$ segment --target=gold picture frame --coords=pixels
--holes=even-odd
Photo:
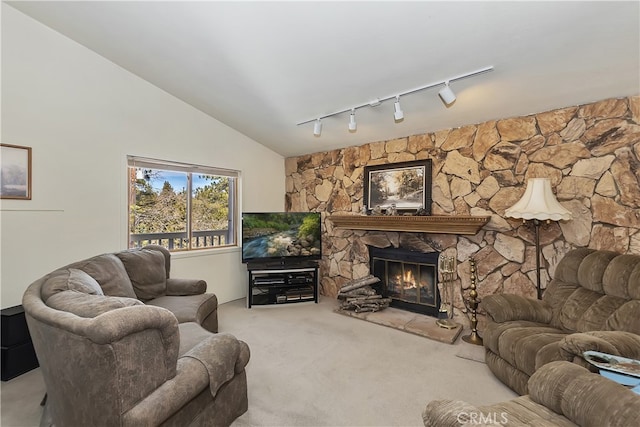
[[[31,183],[32,185],[32,147],[27,147],[8,144],[0,144],[0,199],[31,200],[32,194]]]

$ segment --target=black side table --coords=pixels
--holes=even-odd
[[[23,306],[19,305],[13,307],[0,310],[0,318],[1,334],[0,339],[1,347],[1,358],[0,356],[1,374],[0,376],[2,381],[7,381],[38,367],[39,365],[34,349],[27,325]]]

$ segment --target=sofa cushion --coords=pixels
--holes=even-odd
[[[597,250],[586,248],[578,248],[567,253],[558,264],[556,267],[554,275],[554,279],[567,283],[567,284],[579,286],[578,275],[578,271],[585,257],[586,257]]]
[[[66,290],[53,295],[45,302],[48,306],[57,310],[69,312],[81,317],[88,318],[92,318],[109,311],[120,308],[144,304],[140,300],[123,297],[114,297],[97,294],[89,294],[73,290]]]
[[[132,298],[137,298],[126,270],[123,264],[117,256],[113,254],[104,254],[93,257],[73,265],[84,271],[94,278],[100,285],[105,295]]]
[[[179,323],[180,340],[179,355],[178,357],[182,357],[186,353],[198,344],[214,334],[213,333],[205,329],[196,322]]]
[[[603,288],[603,283],[605,272],[610,265],[610,261],[618,255],[617,253],[609,251],[594,251],[584,257],[577,270],[577,282],[582,287],[598,293],[604,293]]]
[[[638,298],[640,286],[640,264],[638,261],[638,255],[624,254],[614,257],[607,267],[603,277],[603,287],[604,293],[626,299]]]
[[[157,251],[161,252],[164,256],[165,260],[165,265],[166,277],[168,280],[170,276],[171,260],[171,252],[166,248],[162,246],[156,245],[147,245],[142,249]]]
[[[498,354],[511,365],[530,376],[538,368],[537,363],[544,364],[552,360],[554,356],[558,354],[558,343],[567,335],[561,331],[554,328],[546,327],[533,327],[515,328],[507,330],[500,336],[498,346],[499,350]],[[543,352],[539,361],[538,359],[538,352]]]
[[[574,332],[578,331],[578,322],[595,302],[603,295],[585,288],[577,288],[568,298],[562,306],[560,314],[560,321],[563,328],[569,331]]]
[[[217,310],[217,297],[213,294],[197,294],[199,295],[176,296],[162,296],[146,302],[147,304],[165,308],[174,313],[179,323],[194,322],[201,324],[209,315]]]
[[[543,323],[523,320],[514,320],[516,321],[511,321],[499,323],[495,322],[488,322],[484,331],[483,338],[484,346],[496,354],[500,354],[500,350],[499,348],[503,333],[513,329],[541,328],[545,328],[548,330],[555,331],[555,329]]]
[[[602,295],[584,311],[582,316],[578,320],[576,324],[576,331],[581,332],[585,332],[605,329],[605,324],[608,318],[626,302],[624,299],[617,297],[606,295]]]
[[[119,252],[115,255],[121,260],[130,279],[135,293],[140,300],[147,301],[156,298],[166,293],[166,281],[165,258],[162,252],[156,250],[142,249],[140,250],[135,250]]]
[[[607,320],[604,328],[602,329],[613,331],[621,331],[630,332],[640,336],[640,318],[637,313],[640,313],[640,300],[633,300],[625,303],[610,316]]]
[[[84,271],[72,268],[55,271],[45,282],[42,287],[41,294],[42,299],[46,303],[49,298],[54,294],[68,290],[73,290],[82,293],[93,295],[103,295],[103,292],[98,282]]]

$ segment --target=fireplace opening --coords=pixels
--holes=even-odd
[[[381,282],[374,287],[384,297],[392,298],[391,306],[396,308],[437,317],[439,312],[440,304],[440,296],[437,285],[438,273],[437,269],[439,252],[426,253],[413,251],[400,248],[377,248],[369,246],[371,274],[379,278]]]

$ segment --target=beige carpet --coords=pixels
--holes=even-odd
[[[485,363],[485,351],[483,346],[474,345],[466,344],[467,345],[460,346],[459,350],[456,352],[456,356],[466,359],[471,360],[482,363]]]
[[[427,402],[439,398],[461,399],[475,404],[490,404],[514,398],[515,394],[495,378],[484,364],[457,356],[464,348],[481,349],[459,339],[453,344],[445,344],[413,334],[336,314],[337,300],[322,297],[319,304],[304,303],[246,308],[243,299],[219,306],[220,331],[232,333],[249,344],[252,357],[247,367],[249,410],[233,423],[233,427],[274,426],[422,426],[421,413]],[[2,407],[0,424],[4,427],[38,426],[41,410],[39,406],[44,390],[41,373],[38,369],[2,384]]]
[[[220,310],[221,330],[230,332],[249,343],[253,354],[247,369],[249,388],[249,410],[234,423],[234,427],[265,426],[422,426],[421,413],[428,401],[439,398],[461,399],[476,404],[491,404],[517,396],[493,376],[485,364],[455,356],[464,347],[482,348],[458,340],[453,344],[441,343],[415,334],[335,314],[339,302],[323,296],[319,304],[307,303],[257,307],[247,310],[242,300],[223,305]]]

